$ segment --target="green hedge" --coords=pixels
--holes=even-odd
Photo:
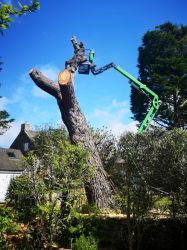
[[[148,219],[143,221],[138,224],[141,230],[141,238],[139,247],[139,250],[182,250],[187,249],[187,218],[182,220],[166,219],[161,219],[157,220],[153,219]],[[99,247],[109,249],[116,250],[114,249],[124,250],[128,249],[127,230],[127,220],[124,218],[106,218],[100,217],[91,216],[87,217],[83,217],[82,222],[83,232],[85,235],[91,233],[99,242]],[[134,248],[137,249],[136,243]]]

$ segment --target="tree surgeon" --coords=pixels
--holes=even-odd
[[[71,72],[74,73],[79,65],[84,62],[86,61],[85,50],[83,42],[78,43],[75,36],[74,35],[71,39],[72,45],[73,43],[74,50],[74,54],[73,58],[68,60],[67,62],[66,60],[65,67],[67,68],[71,68]]]
[[[97,150],[90,131],[89,127],[83,114],[81,111],[79,104],[75,96],[74,87],[73,85],[74,73],[79,65],[86,60],[85,53],[85,49],[83,43],[78,43],[75,37],[72,37],[71,41],[73,45],[74,49],[74,56],[69,60],[65,61],[65,69],[60,72],[58,79],[58,83],[53,83],[53,81],[47,78],[40,72],[36,69],[32,69],[29,73],[31,77],[37,86],[57,99],[57,103],[61,113],[62,119],[68,130],[72,144],[81,143],[84,149],[86,149],[89,153],[89,158],[87,162],[89,168],[95,168],[95,173],[94,177],[90,180],[85,181],[85,189],[88,201],[91,204],[95,204],[99,208],[114,208],[115,205],[113,193],[112,186],[103,167],[102,163]]]

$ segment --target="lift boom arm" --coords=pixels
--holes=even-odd
[[[91,64],[91,71],[94,75],[98,75],[111,68],[113,68],[126,77],[130,80],[130,84],[134,87],[139,91],[145,95],[151,100],[151,104],[148,112],[146,116],[140,125],[138,129],[138,133],[141,134],[142,132],[147,130],[151,122],[155,116],[159,108],[159,99],[157,94],[155,93],[149,88],[144,84],[139,81],[138,80],[123,69],[117,65],[113,63],[108,64],[98,69],[97,70],[95,65],[93,65],[94,52],[91,49],[89,57],[89,61]]]

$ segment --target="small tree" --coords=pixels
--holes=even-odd
[[[122,135],[119,142],[119,154],[121,158],[120,163],[121,167],[114,172],[116,181],[115,183],[120,191],[122,200],[121,207],[122,211],[127,214],[128,237],[129,245],[129,249],[137,249],[140,245],[143,230],[141,222],[150,215],[151,209],[156,207],[155,201],[160,200],[164,195],[169,200],[167,209],[173,217],[185,215],[186,211],[186,193],[187,165],[186,150],[187,134],[185,130],[175,129],[171,131],[156,130],[150,131],[141,135],[129,133]],[[173,204],[170,207],[169,204]]]
[[[51,245],[57,239],[59,234],[64,241],[67,241],[70,234],[69,230],[72,222],[74,221],[74,210],[78,212],[79,204],[79,200],[85,199],[84,188],[85,174],[83,174],[87,168],[87,160],[88,154],[84,151],[82,149],[80,145],[71,145],[69,141],[66,139],[66,132],[62,133],[63,130],[51,129],[41,131],[37,137],[33,145],[33,150],[25,157],[25,174],[12,181],[8,192],[7,199],[9,199],[9,204],[17,211],[19,219],[29,223],[33,228],[31,235],[35,241],[36,247],[43,247],[43,244]],[[91,178],[91,177],[87,171],[87,178]]]
[[[152,206],[152,200],[143,175],[142,167],[140,163],[141,154],[142,154],[139,138],[138,139],[139,135],[128,133],[121,136],[119,143],[119,154],[121,158],[118,169],[120,172],[118,179],[119,182],[118,187],[121,194],[122,201],[121,205],[121,209],[127,216],[128,240],[129,246],[129,250],[133,250],[136,244],[138,249],[141,240],[142,232],[141,234],[140,223],[147,215]]]

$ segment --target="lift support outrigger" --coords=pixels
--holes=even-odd
[[[154,118],[159,108],[159,100],[158,95],[149,88],[144,84],[139,81],[119,66],[113,63],[108,64],[100,68],[96,69],[96,66],[93,61],[94,61],[94,54],[95,54],[93,50],[90,50],[88,58],[85,57],[85,50],[82,42],[79,44],[76,39],[76,37],[72,37],[71,41],[74,47],[74,52],[75,54],[73,58],[66,62],[66,68],[68,68],[68,64],[72,70],[73,68],[73,73],[77,68],[78,65],[78,73],[81,74],[89,74],[90,72],[94,75],[98,75],[111,68],[113,68],[126,77],[130,80],[130,84],[140,92],[148,97],[150,101],[150,107],[148,112],[144,119],[141,123],[138,129],[138,133],[140,134],[144,131],[146,131]],[[61,81],[63,81],[64,73],[68,70],[64,70],[59,76],[61,79]]]

